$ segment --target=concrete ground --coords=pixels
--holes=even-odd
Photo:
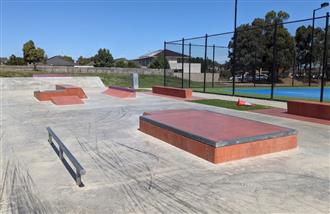
[[[101,87],[83,87],[89,98],[84,105],[70,106],[55,106],[49,102],[41,103],[34,98],[32,87],[20,90],[1,89],[1,150],[0,213],[330,213],[330,130],[329,126],[248,112],[243,112],[191,103],[168,98],[139,93],[136,99],[117,99],[100,93],[105,89]],[[292,128],[298,130],[298,149],[217,165],[212,164],[139,131],[139,117],[144,111],[148,111],[178,108],[189,108],[204,109]],[[87,172],[82,178],[85,187],[78,187],[71,176],[47,141],[47,125],[52,128],[80,162]]]

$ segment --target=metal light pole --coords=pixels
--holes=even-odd
[[[189,76],[188,80],[189,78],[188,83],[188,88],[192,87],[191,86],[191,82],[190,84],[191,80],[191,43],[189,43]]]
[[[207,64],[207,52],[208,40],[208,36],[206,33],[205,38],[204,53],[204,74],[203,87],[203,91],[205,94],[206,90],[206,80]]]
[[[274,95],[274,91],[275,77],[275,72],[277,64],[277,37],[278,23],[279,22],[275,21],[274,26],[273,44],[273,62],[272,66],[271,81],[271,95],[270,99],[273,99]]]
[[[212,89],[214,86],[214,80],[215,66],[215,45],[213,45],[213,50],[212,65]]]
[[[313,12],[312,26],[311,39],[310,55],[309,62],[309,86],[311,86],[311,75],[312,65],[313,51],[314,35],[315,16],[315,13],[316,11],[326,7],[330,5],[329,4],[328,2],[325,2],[320,5],[320,8],[314,9]]]
[[[182,69],[181,82],[181,88],[184,88],[184,49],[185,41],[183,37],[182,40],[182,55],[181,57],[182,63],[181,67],[182,65]]]
[[[233,66],[232,64],[233,73],[232,71],[233,79],[232,77],[233,81],[232,86],[233,86],[232,91],[232,95],[235,95],[235,83],[236,67],[236,48],[237,32],[237,28],[236,30],[237,26],[237,0],[235,0],[235,10],[234,27],[234,36],[233,53]]]
[[[163,71],[164,72],[163,75],[164,81],[163,79],[164,83],[163,81],[164,86],[166,86],[166,65],[165,67],[166,63],[166,41],[164,41],[163,57],[164,64]]]

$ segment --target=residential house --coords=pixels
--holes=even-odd
[[[168,50],[159,50],[143,55],[136,59],[132,60],[133,61],[141,65],[141,66],[148,67],[152,60],[160,56],[164,56],[164,52],[166,58],[169,63],[170,69],[174,70],[174,72],[182,72],[182,62],[181,64],[182,58],[182,54],[174,51]],[[193,73],[201,73],[201,64],[199,63],[190,63],[190,72]],[[183,67],[184,73],[188,73],[189,69],[188,56],[186,55],[183,56],[184,60]]]
[[[52,66],[74,66],[74,62],[72,62],[67,60],[63,57],[58,55],[59,56],[55,56],[47,59],[46,64]]]

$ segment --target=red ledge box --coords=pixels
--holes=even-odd
[[[109,86],[107,90],[103,92],[105,94],[116,97],[121,98],[135,98],[136,96],[136,90],[132,88],[123,87],[115,86]]]
[[[287,101],[287,105],[288,113],[298,115],[316,118],[330,120],[330,103],[325,103],[309,101],[297,100],[290,100],[292,101]]]
[[[183,150],[216,164],[250,157],[297,148],[297,133],[295,130],[251,120],[241,118],[203,110],[184,109],[178,110],[170,110],[154,112],[146,112],[140,119],[140,131],[155,137]]]
[[[54,97],[72,96],[76,96],[82,99],[87,98],[87,97],[82,88],[71,85],[61,84],[63,85],[56,85],[56,90],[37,91],[34,92],[34,96],[40,101],[49,101]]]
[[[158,86],[154,86],[153,85],[152,90],[153,93],[165,95],[178,97],[183,98],[191,98],[192,96],[192,89],[177,88],[173,87]]]

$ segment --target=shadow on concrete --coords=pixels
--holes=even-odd
[[[74,180],[76,183],[76,174],[75,172],[67,161],[63,158],[63,160],[61,160],[63,164],[67,170]],[[57,147],[52,143],[50,143],[50,144],[54,151],[60,159],[59,151]],[[85,185],[81,182],[82,183],[78,186],[80,187],[84,187]]]

